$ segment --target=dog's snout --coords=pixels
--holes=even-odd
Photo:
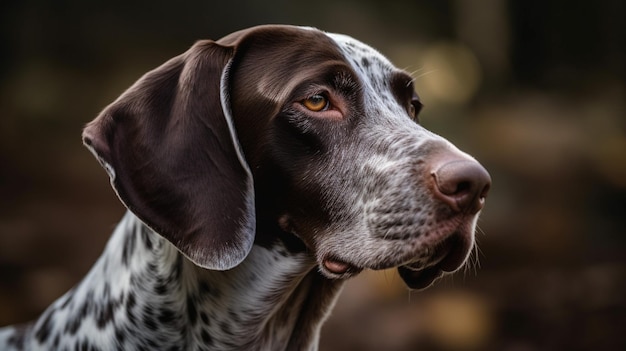
[[[461,159],[445,159],[437,165],[431,173],[433,177],[435,184],[434,190],[435,196],[448,205],[455,211],[462,212],[476,213],[483,208],[485,199],[491,185],[491,178],[489,174],[483,166],[475,160],[463,158]]]

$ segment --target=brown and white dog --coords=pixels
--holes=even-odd
[[[345,279],[365,269],[397,268],[409,288],[425,288],[444,273],[456,271],[464,264],[473,246],[476,222],[491,182],[488,173],[477,161],[420,125],[417,116],[421,106],[410,77],[369,46],[347,36],[325,33],[316,29],[286,26],[261,26],[237,32],[216,41],[205,40],[142,77],[86,127],[82,138],[109,174],[113,187],[128,210],[97,263],[80,284],[58,300],[34,323],[0,330],[0,350],[316,350],[321,326],[330,311]]]

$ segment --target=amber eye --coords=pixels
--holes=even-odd
[[[316,112],[322,111],[328,108],[329,104],[329,103],[328,99],[324,96],[320,94],[316,94],[309,97],[302,101],[302,103],[307,109],[311,111]]]
[[[419,98],[415,92],[414,92],[411,100],[408,107],[408,111],[412,119],[419,123],[419,119],[418,116],[423,106],[419,99]]]

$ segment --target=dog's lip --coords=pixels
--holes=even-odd
[[[341,259],[332,256],[328,256],[321,260],[321,267],[326,273],[334,278],[345,278],[360,273],[363,269],[362,267],[358,267]]]
[[[439,246],[429,261],[428,266],[436,266],[444,272],[454,272],[462,266],[466,259],[468,249],[462,241],[463,235],[459,232],[455,232],[445,239]]]
[[[421,290],[426,288],[433,284],[436,280],[448,273],[454,272],[464,265],[468,254],[468,250],[466,246],[462,241],[463,238],[461,232],[455,232],[448,237],[444,241],[429,259],[426,263],[421,262],[410,264],[401,265],[397,268],[399,274],[407,286],[411,289]]]
[[[399,265],[397,269],[400,276],[408,287],[411,289],[419,290],[427,288],[444,275],[454,271],[462,264],[457,258],[458,256],[448,246],[444,249],[438,250],[426,263]]]
[[[323,264],[326,269],[330,272],[338,275],[345,274],[351,267],[351,265],[343,261],[331,258],[328,258],[323,260]]]
[[[401,266],[397,268],[400,276],[408,287],[415,290],[421,290],[427,288],[433,284],[436,280],[442,277],[445,273],[440,267],[436,266],[431,266],[423,269],[415,270],[407,266]]]

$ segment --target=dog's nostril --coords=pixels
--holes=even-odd
[[[468,181],[462,181],[456,185],[456,189],[451,192],[454,194],[455,194],[467,192],[471,191],[472,185],[472,183]]]
[[[447,204],[453,209],[460,212],[465,211],[476,213],[483,207],[485,198],[489,190],[491,182],[491,178],[489,174],[478,162],[471,160],[464,159],[460,160],[448,161],[440,166],[432,173],[435,183],[435,195]]]

